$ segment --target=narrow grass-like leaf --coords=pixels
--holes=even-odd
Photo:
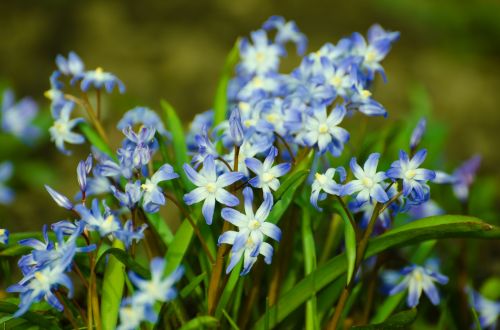
[[[125,281],[125,265],[117,258],[112,253],[109,257],[108,263],[105,270],[102,287],[101,302],[101,310],[102,330],[111,330],[116,329],[116,325],[118,320],[118,313],[122,298]],[[125,246],[120,240],[115,239],[113,243],[113,248],[124,252]]]
[[[165,245],[169,246],[172,241],[174,237],[173,233],[172,232],[168,226],[165,220],[161,217],[159,213],[149,213],[145,212],[149,225],[154,228],[152,228],[160,238]]]
[[[210,316],[199,316],[191,320],[182,326],[179,330],[188,330],[207,329],[215,328],[218,326],[219,322],[217,318]]]
[[[376,324],[361,326],[356,326],[351,329],[364,330],[371,330],[394,329],[406,329],[416,320],[417,316],[417,311],[414,307],[413,309],[408,310],[397,313],[388,318],[385,322]]]
[[[171,165],[173,165],[177,173],[180,175],[185,188],[189,190],[193,187],[193,184],[191,183],[182,169],[183,164],[188,163],[188,158],[187,147],[183,128],[180,120],[174,108],[165,100],[161,100],[161,106],[165,114],[165,118],[167,128],[171,133],[173,137],[172,141],[173,145],[175,159],[175,163]]]
[[[303,206],[302,211],[302,218],[301,222],[302,232],[302,241],[304,257],[304,274],[308,275],[316,269],[316,250],[314,236],[312,231],[311,216],[309,208]],[[306,318],[305,329],[310,330],[319,329],[319,323],[317,311],[317,301],[316,296],[314,293],[306,303]]]
[[[184,299],[190,295],[192,291],[194,291],[196,287],[198,287],[203,280],[207,277],[207,274],[206,273],[202,273],[194,278],[192,281],[179,292],[179,296]]]
[[[347,259],[347,284],[349,284],[353,276],[354,272],[355,265],[356,259],[356,234],[355,229],[349,219],[349,217],[345,210],[336,202],[335,209],[340,215],[344,222],[344,230],[345,248],[345,252]]]
[[[469,238],[492,239],[500,239],[500,228],[486,223],[474,217],[443,215],[418,220],[390,231],[370,241],[365,255],[365,259],[391,248],[409,245],[429,240],[460,237]],[[282,295],[279,300],[270,310],[270,328],[274,327],[308,299],[313,293],[317,292],[347,271],[346,255],[342,254],[325,263],[303,279],[290,290]],[[265,318],[261,317],[255,324],[256,329],[264,328]]]
[[[226,307],[235,289],[237,283],[240,278],[240,273],[243,263],[242,259],[232,270],[226,285],[223,291],[215,312],[216,317],[220,318],[222,312]]]
[[[239,328],[236,323],[230,316],[226,311],[224,308],[222,311],[222,313],[225,317],[233,330],[239,330]]]
[[[34,312],[29,311],[19,317],[35,325],[39,325],[45,329],[52,330],[56,330],[60,328],[50,320],[44,316]],[[0,301],[0,313],[13,314],[18,310],[18,306],[14,304],[6,302]]]
[[[110,147],[89,124],[85,122],[82,122],[78,124],[78,126],[81,131],[90,143],[102,152],[114,159],[116,159],[116,155],[115,153]]]
[[[283,184],[286,188],[286,191],[284,188],[282,191],[278,190],[275,199],[276,201],[268,217],[267,221],[276,224],[281,218],[284,213],[288,208],[292,201],[296,191],[302,184],[308,175],[309,171],[305,170],[299,172],[292,176],[287,179]]]
[[[216,126],[226,119],[228,109],[227,90],[229,82],[231,78],[234,73],[234,70],[239,58],[239,40],[237,40],[233,47],[230,51],[225,61],[222,74],[217,86],[216,91],[214,103],[214,126]]]
[[[121,262],[127,269],[131,270],[140,276],[144,278],[150,278],[151,276],[150,271],[142,266],[133,259],[127,252],[120,248],[113,247],[104,251],[100,256],[97,262],[97,267],[103,262],[105,261],[107,255],[112,256]]]

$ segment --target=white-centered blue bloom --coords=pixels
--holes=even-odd
[[[125,86],[121,80],[117,78],[114,74],[108,72],[104,72],[102,68],[98,67],[97,69],[84,72],[76,75],[71,81],[74,82],[81,80],[80,86],[83,92],[87,91],[92,87],[98,90],[102,90],[104,88],[110,94],[116,85],[120,93],[124,94],[125,90]]]
[[[69,290],[68,297],[72,299],[73,291],[73,285],[70,278],[64,273],[64,269],[61,267],[55,266],[57,267],[46,267],[36,272],[27,280],[11,286],[6,290],[11,293],[18,292],[20,293],[20,301],[19,308],[13,315],[14,317],[18,317],[26,313],[32,304],[40,301],[43,299],[49,303],[53,307],[60,311],[64,309],[62,304],[52,292],[60,286],[64,286]]]
[[[246,38],[241,41],[239,47],[240,49],[241,63],[239,67],[245,74],[256,74],[260,75],[277,70],[279,65],[279,57],[284,55],[284,49],[281,45],[270,43],[264,30],[259,30],[251,33],[253,45]]]
[[[247,158],[245,161],[246,166],[257,175],[249,180],[249,184],[256,188],[262,189],[264,195],[269,194],[273,191],[276,191],[280,186],[280,182],[278,178],[284,175],[290,171],[291,167],[291,163],[283,163],[273,166],[275,158],[278,154],[277,148],[271,147],[269,153],[263,162],[255,158]]]
[[[137,180],[133,182],[127,182],[125,186],[125,191],[122,191],[115,186],[111,186],[111,190],[116,198],[120,201],[120,205],[125,206],[130,209],[135,208],[140,201],[143,194],[141,187],[141,180]]]
[[[469,197],[470,189],[475,180],[476,174],[478,170],[481,163],[481,155],[476,155],[466,161],[459,167],[450,175],[444,172],[436,171],[436,177],[431,181],[435,183],[446,184],[452,184],[453,191],[455,196],[462,202],[466,202]]]
[[[387,202],[389,198],[383,187],[384,182],[387,178],[385,172],[377,172],[377,168],[380,155],[379,153],[373,153],[368,157],[362,169],[358,164],[355,157],[351,158],[350,165],[351,169],[356,179],[349,182],[342,188],[342,195],[352,195],[356,193],[356,200],[361,204],[373,199],[378,202],[383,203]]]
[[[263,25],[263,29],[266,30],[277,29],[275,40],[276,43],[283,44],[290,41],[296,44],[297,50],[298,55],[303,55],[306,50],[307,46],[307,39],[305,35],[298,30],[297,24],[293,21],[286,21],[283,17],[279,16],[271,16]]]
[[[9,204],[13,201],[14,197],[14,191],[10,188],[5,185],[5,182],[11,178],[12,176],[13,170],[13,166],[11,162],[2,162],[4,163],[0,163],[0,204]]]
[[[248,187],[243,190],[245,215],[234,209],[228,208],[224,208],[221,212],[223,219],[238,227],[238,232],[234,231],[226,231],[219,237],[218,244],[232,244],[231,255],[231,260],[226,271],[228,274],[244,254],[244,268],[242,274],[246,274],[256,260],[256,257],[262,253],[269,262],[272,257],[272,246],[269,250],[270,245],[264,242],[264,238],[267,236],[278,242],[281,240],[281,231],[278,226],[266,221],[271,209],[274,204],[270,195],[266,195],[263,202],[256,212],[253,211],[253,193],[252,188]]]
[[[16,103],[14,94],[10,89],[6,89],[3,94],[1,110],[1,126],[3,131],[11,134],[21,139],[27,143],[31,142],[40,135],[40,129],[32,124],[38,112],[38,104],[32,99],[27,96]]]
[[[424,148],[416,153],[414,157],[410,160],[407,153],[401,149],[400,154],[400,159],[392,163],[391,168],[386,173],[388,177],[394,180],[401,179],[403,183],[403,195],[407,197],[411,194],[414,200],[418,202],[423,202],[429,199],[429,188],[426,182],[435,178],[436,175],[434,171],[426,169],[420,168],[419,167],[425,159],[427,152]]]
[[[402,281],[393,288],[389,293],[389,295],[393,295],[402,291],[408,289],[407,305],[412,308],[416,306],[419,302],[423,290],[433,305],[438,305],[440,301],[439,293],[434,283],[444,284],[448,283],[448,277],[441,274],[436,271],[416,265],[412,265],[400,270],[403,277]]]
[[[91,209],[87,209],[85,206],[80,204],[75,206],[75,211],[79,213],[83,222],[84,222],[86,228],[91,231],[97,231],[101,237],[105,237],[121,229],[121,225],[120,222],[107,206],[103,202],[105,210],[104,213],[101,212],[98,199],[94,199],[92,202]]]
[[[74,102],[66,102],[60,111],[59,116],[54,118],[55,120],[53,125],[49,129],[51,140],[55,142],[56,147],[64,154],[69,155],[70,151],[66,150],[64,143],[77,144],[81,144],[85,142],[85,138],[80,134],[75,133],[72,131],[77,124],[84,121],[84,118],[79,118],[71,119],[70,116],[73,110],[74,106]]]
[[[346,113],[345,107],[341,105],[337,106],[327,115],[326,107],[318,107],[313,109],[309,115],[305,116],[304,120],[305,120],[303,128],[296,137],[298,142],[309,147],[313,147],[316,146],[321,154],[328,150],[330,152],[335,156],[339,156],[342,152],[344,145],[349,140],[349,133],[345,129],[338,126],[342,121]]]
[[[119,157],[121,162],[125,164],[129,164],[135,168],[140,168],[140,167],[148,164],[153,154],[157,147],[157,143],[155,139],[155,135],[156,131],[154,127],[145,126],[141,127],[137,134],[130,126],[128,126],[122,131],[126,138],[123,143],[123,148],[119,149]]]
[[[119,130],[123,130],[129,126],[133,126],[138,125],[150,127],[155,128],[157,132],[165,136],[170,137],[170,133],[166,130],[163,123],[158,114],[154,111],[146,107],[136,107],[126,112],[116,126]]]
[[[340,167],[336,168],[329,168],[324,174],[316,173],[312,185],[312,189],[310,199],[311,204],[318,210],[321,211],[323,210],[318,205],[318,200],[322,200],[326,198],[326,194],[321,192],[326,192],[327,194],[340,196],[342,187],[341,183],[345,181],[346,177],[346,173],[344,167]],[[334,180],[334,176],[338,173],[339,177],[339,184]]]
[[[0,228],[0,243],[3,244],[8,244],[9,236],[9,230],[2,228]]]
[[[83,73],[84,69],[84,64],[78,55],[74,51],[70,51],[68,55],[67,59],[61,55],[57,55],[56,60],[56,64],[60,72],[65,75],[70,76],[75,76]]]
[[[476,291],[469,289],[471,304],[472,308],[473,308],[477,311],[480,324],[483,329],[487,329],[494,330],[496,327],[498,319],[500,315],[500,301],[496,301],[488,299],[481,295]]]
[[[239,204],[238,198],[227,191],[224,188],[243,178],[243,174],[239,172],[233,172],[225,173],[219,176],[217,175],[217,171],[215,165],[215,159],[210,155],[205,158],[203,164],[203,168],[197,173],[192,167],[187,164],[184,164],[183,168],[190,181],[198,187],[184,195],[184,202],[189,205],[190,205],[204,201],[202,209],[202,213],[208,225],[212,223],[215,206],[216,201],[227,206],[235,206]]]
[[[151,279],[145,279],[133,272],[129,272],[129,279],[137,289],[132,297],[125,298],[120,309],[120,324],[117,329],[123,330],[136,329],[144,321],[148,321],[152,323],[156,322],[157,318],[157,313],[154,308],[155,303],[160,302],[167,302],[175,299],[177,295],[177,291],[174,285],[179,281],[183,274],[183,267],[178,267],[171,275],[165,276],[165,269],[166,263],[164,259],[158,257],[152,259],[150,264],[151,274]]]
[[[180,177],[176,172],[175,174],[173,167],[168,164],[163,164],[150,178],[146,178],[146,181],[141,186],[143,193],[143,206],[145,211],[149,213],[154,213],[159,210],[160,206],[165,205],[165,197],[163,194],[163,189],[159,187],[159,183],[165,181],[174,179]]]
[[[141,224],[138,228],[134,229],[132,220],[128,219],[125,223],[122,228],[115,232],[114,231],[114,235],[121,241],[125,244],[126,248],[129,248],[133,242],[137,243],[144,238],[144,231],[148,228],[147,224]]]

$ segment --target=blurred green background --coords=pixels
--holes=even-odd
[[[376,84],[375,98],[386,106],[390,114],[389,120],[409,118],[411,91],[417,86],[423,87],[429,95],[434,119],[446,126],[448,137],[444,153],[450,164],[449,170],[477,152],[484,156],[480,174],[500,184],[498,169],[500,132],[500,3],[495,0],[461,1],[443,0],[313,1],[225,0],[203,1],[0,1],[0,78],[7,80],[19,96],[31,95],[48,111],[48,101],[43,98],[43,92],[49,88],[48,76],[55,69],[54,56],[74,50],[82,57],[88,69],[100,66],[121,78],[127,86],[127,95],[108,98],[106,120],[110,130],[123,113],[136,105],[146,105],[158,110],[161,97],[170,101],[187,122],[196,113],[211,107],[217,81],[226,55],[238,36],[243,36],[256,29],[271,15],[278,14],[296,21],[301,29],[309,38],[309,51],[317,50],[324,42],[334,42],[354,31],[365,33],[371,24],[379,23],[387,29],[401,31],[401,37],[384,63],[388,79],[387,85]],[[14,207],[0,206],[0,221],[12,227],[14,220],[18,229],[37,230],[37,224],[63,219],[65,212],[56,208],[43,188],[43,183],[48,183],[58,190],[69,194],[77,190],[75,168],[79,158],[68,158],[56,152],[52,144],[46,142],[40,150],[22,148],[8,157],[24,159],[24,167],[17,168],[13,184],[18,193]],[[87,150],[74,148],[77,155],[83,156]],[[114,132],[114,139],[118,144],[120,133]]]

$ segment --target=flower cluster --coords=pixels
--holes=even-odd
[[[1,109],[1,127],[2,131],[8,134],[11,134],[28,143],[30,143],[40,135],[40,129],[32,123],[38,113],[38,106],[33,99],[26,97],[20,100],[16,103],[14,94],[12,90],[6,89],[3,93]]]

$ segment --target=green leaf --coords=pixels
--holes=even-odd
[[[172,141],[173,145],[175,162],[173,165],[179,175],[180,175],[185,188],[189,190],[194,186],[187,177],[182,168],[184,164],[189,162],[188,157],[188,151],[183,128],[182,123],[176,113],[175,109],[165,100],[161,100],[161,106],[165,112],[166,120],[166,125],[168,129],[171,133],[173,137]]]
[[[235,289],[237,283],[240,278],[240,273],[243,263],[242,259],[232,270],[226,285],[223,291],[220,299],[216,309],[215,316],[220,318],[222,312],[226,307]]]
[[[107,249],[100,255],[96,265],[96,269],[102,262],[105,262],[106,255],[110,255],[120,261],[127,269],[131,270],[140,276],[147,279],[151,277],[150,271],[142,266],[133,259],[129,253],[120,248],[112,247]]]
[[[120,261],[113,253],[109,258],[104,274],[101,297],[101,308],[102,330],[115,330],[118,319],[118,314],[123,294],[125,279],[125,264]],[[117,250],[124,250],[124,244],[116,238],[113,243],[113,248]],[[127,254],[128,259],[131,259]]]
[[[288,208],[292,201],[296,191],[306,178],[309,172],[308,170],[302,170],[294,174],[286,179],[283,184],[284,188],[277,191],[275,197],[275,204],[272,209],[268,217],[267,221],[276,224],[281,218],[284,213]]]
[[[114,159],[116,159],[116,155],[115,153],[110,147],[97,133],[89,124],[85,122],[82,122],[77,125],[83,134],[91,144],[104,153]]]
[[[421,219],[392,230],[383,235],[370,240],[365,256],[365,259],[391,248],[419,243],[426,240],[462,237],[467,238],[500,239],[500,228],[486,223],[474,217],[443,215]],[[343,274],[347,269],[346,255],[342,254],[330,260],[300,281],[290,290],[282,295],[277,303],[270,308],[270,328],[274,327],[308,299],[313,294],[317,292]],[[261,316],[254,328],[259,329],[263,328],[265,319]]]
[[[46,317],[34,312],[29,311],[19,317],[36,325],[43,327],[45,329],[52,330],[56,330],[60,328]],[[14,304],[6,302],[0,301],[0,313],[13,314],[18,310],[18,306]]]
[[[206,278],[207,278],[207,273],[202,273],[194,278],[191,282],[180,291],[179,296],[184,299],[190,295],[192,291],[194,291],[196,287],[198,287],[202,281]]]
[[[474,323],[474,327],[476,330],[480,330],[482,329],[478,315],[475,309],[474,308],[470,308]]]
[[[13,257],[26,254],[30,252],[32,248],[26,246],[18,245],[14,245],[16,246],[12,246],[8,247],[0,252],[0,257]]]
[[[179,329],[182,330],[193,330],[209,328],[215,328],[218,326],[219,322],[215,317],[209,316],[198,316],[185,324]]]
[[[500,276],[494,276],[496,277],[491,277],[485,281],[481,287],[480,292],[485,298],[492,300],[498,300],[500,297]]]
[[[305,275],[308,275],[316,269],[316,252],[315,241],[312,229],[310,209],[306,207],[302,207],[302,219],[301,223],[302,231],[302,241],[304,256],[304,271]],[[317,311],[317,301],[316,296],[314,293],[306,303],[306,322],[305,329],[310,330],[319,329],[319,323]]]
[[[169,246],[172,241],[174,236],[172,232],[164,219],[160,215],[159,213],[150,213],[144,212],[147,218],[148,223],[156,233],[165,245],[165,246]]]
[[[234,73],[234,69],[239,59],[239,40],[237,40],[233,47],[227,56],[223,69],[222,74],[217,86],[215,95],[214,106],[214,127],[216,126],[226,119],[228,107],[227,94],[227,90],[229,82]]]
[[[416,319],[417,315],[417,311],[414,307],[413,309],[408,310],[397,313],[388,318],[385,322],[371,325],[361,326],[356,326],[351,329],[366,330],[370,330],[393,329],[407,329]]]
[[[233,330],[239,330],[239,328],[236,323],[230,316],[223,308],[222,313],[226,318],[228,322]]]
[[[189,247],[194,231],[191,225],[187,219],[184,219],[174,236],[165,256],[165,260],[167,261],[167,265],[165,270],[165,274],[169,274],[177,268],[181,263]],[[196,211],[192,212],[195,223],[199,217],[200,211],[197,207]]]
[[[354,273],[355,264],[356,260],[356,234],[355,229],[349,219],[349,217],[345,210],[339,204],[335,202],[334,207],[338,213],[344,221],[344,228],[345,248],[347,260],[347,284],[349,284],[351,280]]]

